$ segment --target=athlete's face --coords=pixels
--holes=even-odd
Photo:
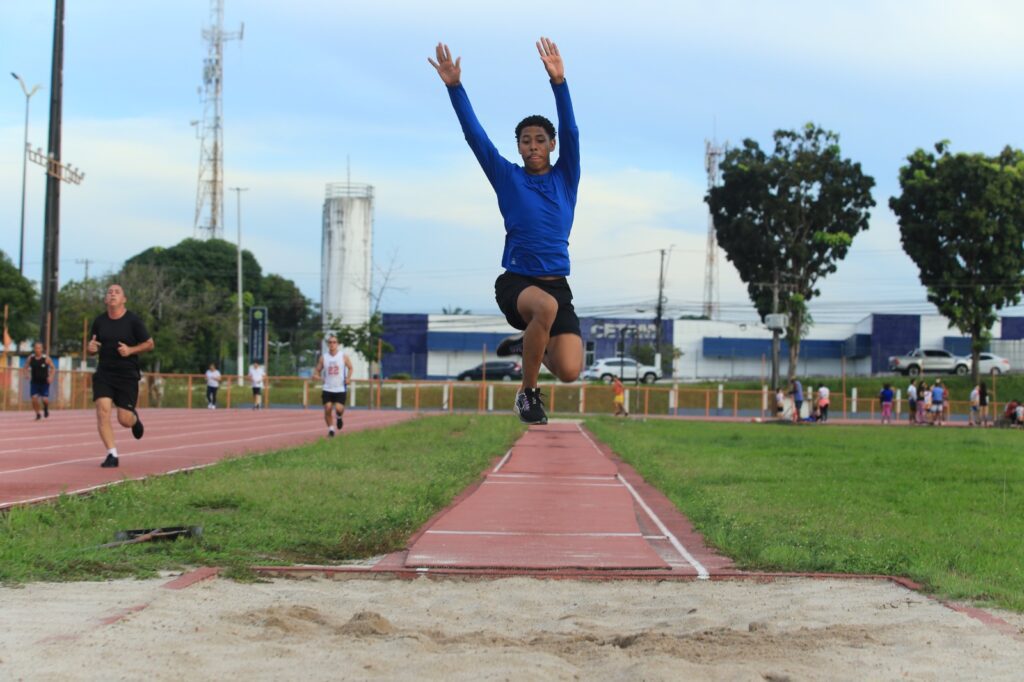
[[[34,354],[38,357],[42,355],[43,351],[43,344],[36,342],[33,347]]]
[[[523,160],[526,171],[531,174],[542,174],[547,172],[551,169],[550,156],[555,148],[555,140],[549,136],[542,126],[528,126],[521,129],[518,141],[518,149]]]
[[[115,284],[108,287],[105,296],[104,301],[107,306],[113,308],[123,307],[126,302],[126,297],[122,288],[120,285]]]
[[[339,343],[337,339],[332,338],[328,340],[328,346],[332,354],[337,350]]]

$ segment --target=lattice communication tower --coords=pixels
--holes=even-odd
[[[225,32],[223,28],[224,0],[210,0],[210,25],[202,30],[202,36],[207,45],[207,54],[203,64],[203,85],[201,92],[203,107],[203,119],[195,124],[199,125],[200,155],[194,223],[194,236],[201,239],[223,238],[224,230],[223,186],[223,126],[222,111],[223,45],[226,40],[242,40],[244,35],[244,22],[238,32]]]
[[[702,315],[708,319],[718,319],[720,312],[719,281],[718,270],[718,249],[713,217],[709,212],[707,236],[705,274]],[[718,145],[714,142],[705,140],[705,163],[709,190],[718,185],[720,181],[719,161],[726,151],[726,147]]]

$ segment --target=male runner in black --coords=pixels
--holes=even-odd
[[[110,420],[112,406],[117,406],[117,420],[124,428],[130,428],[135,439],[142,439],[144,428],[136,410],[140,372],[138,354],[152,350],[155,344],[141,319],[126,309],[126,296],[120,284],[110,284],[104,299],[108,311],[94,319],[87,348],[90,354],[99,353],[99,362],[93,378],[93,396],[96,409],[99,434],[108,452],[101,466],[107,468],[119,466],[118,455]]]
[[[43,353],[43,346],[42,342],[35,342],[33,349],[33,355],[29,357],[27,364],[30,374],[30,397],[36,420],[49,416],[48,404],[49,390],[54,374],[55,368],[51,358]]]

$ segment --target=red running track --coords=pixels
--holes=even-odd
[[[733,572],[730,560],[713,553],[666,498],[648,485],[577,423],[552,423],[546,426],[532,427],[486,475],[482,482],[462,495],[453,505],[426,525],[411,541],[408,550],[382,559],[371,570],[401,572],[485,572],[500,571],[535,572],[599,571],[609,573],[641,573],[703,578]]]
[[[32,412],[6,412],[0,414],[0,509],[46,500],[63,493],[78,494],[118,482],[207,466],[227,457],[266,452],[311,442],[326,436],[322,410],[261,410],[154,409],[141,411],[145,426],[144,438],[136,441],[127,429],[114,426],[120,461],[119,469],[103,469],[99,466],[106,453],[97,433],[95,412],[83,410],[54,410],[48,419],[35,421]],[[348,410],[345,415],[344,433],[394,424],[416,417],[414,412]]]

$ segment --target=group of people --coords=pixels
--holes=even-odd
[[[819,384],[816,389],[812,389],[811,402],[807,420],[812,422],[827,423],[829,418],[830,390],[825,384]],[[789,418],[795,423],[799,423],[802,419],[803,407],[805,400],[805,390],[802,384],[798,379],[794,378],[790,383],[790,389],[788,393],[792,401],[792,411]],[[776,415],[778,419],[784,419],[786,415],[786,393],[780,385],[775,391]]]

